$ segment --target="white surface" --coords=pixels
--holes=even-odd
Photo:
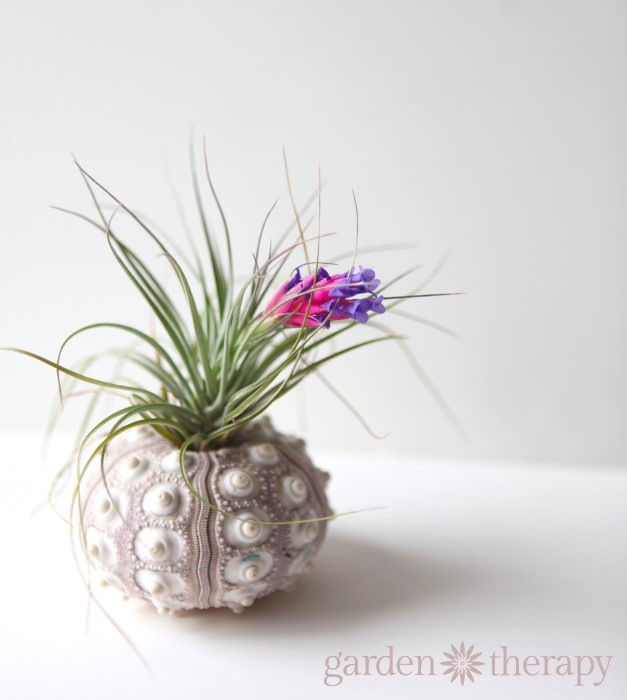
[[[586,462],[624,462],[627,457],[627,335],[624,310],[627,293],[626,181],[627,121],[627,4],[619,0],[522,2],[515,0],[300,1],[182,0],[32,1],[3,3],[0,37],[2,224],[0,228],[0,345],[15,344],[54,356],[62,339],[76,327],[98,320],[120,320],[147,326],[145,310],[115,266],[100,236],[48,209],[49,203],[89,210],[88,198],[70,160],[70,151],[125,200],[181,236],[161,166],[165,158],[182,195],[190,195],[186,164],[188,126],[206,134],[214,178],[236,236],[239,267],[249,266],[254,238],[271,203],[282,194],[274,232],[288,219],[280,147],[287,146],[297,195],[304,199],[315,187],[319,161],[327,184],[323,199],[323,227],[343,234],[328,250],[351,249],[354,224],[351,187],[359,198],[362,245],[408,239],[421,245],[414,253],[363,255],[388,279],[415,262],[425,262],[424,273],[450,248],[454,254],[432,291],[466,291],[468,297],[411,302],[411,310],[451,326],[465,337],[465,344],[396,318],[394,325],[411,336],[414,349],[461,418],[473,440],[473,447],[461,443],[392,347],[376,346],[354,359],[342,359],[330,375],[380,432],[393,434],[379,450],[401,449]],[[0,384],[11,400],[0,403],[0,426],[22,430],[41,426],[55,377],[24,359],[1,357]],[[325,401],[325,411],[309,415],[310,436],[316,445],[357,447],[362,439],[362,429],[315,381],[306,391],[309,402]],[[279,409],[283,426],[298,428],[293,398]]]
[[[388,508],[339,519],[332,526],[315,569],[292,594],[275,594],[238,617],[228,611],[213,611],[176,617],[159,617],[147,604],[123,602],[107,593],[102,597],[111,613],[144,654],[153,671],[151,676],[99,613],[93,609],[87,636],[84,632],[86,601],[70,559],[65,526],[47,510],[32,518],[28,515],[46,475],[33,468],[34,439],[3,440],[1,478],[3,550],[0,680],[3,697],[14,699],[50,697],[108,699],[195,697],[240,699],[350,697],[509,698],[602,698],[620,700],[626,696],[627,532],[627,473],[622,469],[591,465],[573,468],[518,463],[352,457],[318,454],[317,464],[332,469],[331,498],[336,511],[384,505]],[[441,675],[442,652],[463,641],[488,655],[504,644],[515,655],[613,655],[604,683],[595,688],[593,675],[577,688],[573,677],[494,677],[484,674],[462,688]],[[323,685],[325,658],[336,653],[382,656],[390,644],[398,655],[433,655],[438,676],[348,678],[336,689]]]

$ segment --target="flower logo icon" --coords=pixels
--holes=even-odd
[[[467,676],[470,681],[474,683],[473,674],[477,674],[482,675],[480,670],[477,667],[485,663],[476,660],[481,656],[482,652],[476,653],[473,656],[474,644],[467,649],[462,641],[459,650],[452,645],[451,646],[453,653],[443,652],[445,656],[450,660],[441,662],[441,665],[448,666],[448,670],[445,671],[443,675],[452,674],[451,679],[451,684],[459,677],[462,687]]]

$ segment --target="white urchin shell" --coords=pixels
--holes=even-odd
[[[328,476],[315,467],[304,452],[304,441],[286,437],[273,429],[268,419],[262,419],[243,430],[236,446],[213,451],[187,454],[184,465],[186,476],[203,500],[190,493],[181,474],[178,451],[167,441],[150,431],[141,430],[113,442],[108,448],[104,464],[106,487],[100,473],[87,483],[83,497],[86,549],[102,585],[120,588],[125,595],[150,601],[162,613],[195,608],[228,607],[237,613],[275,590],[291,590],[299,576],[310,571],[325,534],[326,520],[276,526],[267,523],[315,519],[331,514],[324,491]]]

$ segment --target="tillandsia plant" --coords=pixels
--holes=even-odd
[[[328,475],[315,467],[305,453],[303,441],[277,432],[264,414],[272,404],[337,357],[378,342],[402,339],[375,320],[405,299],[422,295],[416,289],[403,296],[388,296],[387,290],[412,270],[382,285],[371,268],[357,263],[357,243],[351,261],[340,273],[330,273],[320,259],[321,242],[327,234],[318,233],[309,235],[287,184],[295,220],[263,260],[260,249],[273,206],[261,227],[249,277],[239,284],[235,278],[231,235],[204,158],[201,179],[192,154],[192,181],[203,246],[200,250],[188,235],[188,254],[78,166],[96,209],[94,218],[64,209],[99,230],[120,268],[154,315],[156,332],[146,332],[120,322],[96,322],[74,331],[62,344],[56,361],[17,348],[8,348],[56,368],[61,401],[86,393],[74,390],[77,384],[91,385],[90,397],[74,452],[57,477],[58,482],[76,468],[70,518],[87,561],[86,580],[117,587],[126,595],[151,601],[160,612],[227,606],[238,612],[276,589],[291,589],[300,575],[309,571],[332,515],[324,492]],[[148,263],[118,234],[117,219],[124,214],[155,246],[173,273],[182,303],[169,292]],[[79,335],[105,328],[127,335],[134,344],[93,353],[73,368],[63,363],[66,346]],[[338,348],[334,342],[358,324],[369,324],[377,336]],[[116,375],[106,381],[92,376],[93,365],[104,356],[119,359]],[[110,394],[122,403],[119,408],[95,420],[98,403]],[[224,241],[220,246],[206,212],[211,204],[222,221]],[[150,383],[122,378],[122,366],[141,370]],[[288,262],[297,254],[305,259],[294,267]],[[355,414],[354,406],[338,395]]]

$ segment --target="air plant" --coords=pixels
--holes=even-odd
[[[203,156],[203,183],[192,156],[192,183],[204,250],[199,250],[190,237],[190,257],[76,163],[97,211],[94,217],[63,209],[101,232],[112,255],[154,317],[155,330],[148,332],[120,322],[96,322],[75,330],[63,342],[55,361],[18,348],[8,348],[56,369],[61,403],[76,395],[77,384],[91,385],[92,393],[72,458],[64,466],[56,480],[76,469],[70,514],[84,551],[101,584],[119,587],[125,594],[149,600],[161,611],[227,606],[238,612],[274,590],[291,588],[300,575],[310,570],[332,514],[325,496],[326,474],[312,465],[300,440],[278,433],[264,416],[271,405],[336,358],[379,342],[404,339],[373,320],[407,299],[419,296],[417,289],[402,296],[387,296],[388,287],[406,277],[410,270],[382,285],[371,268],[357,264],[358,244],[346,269],[332,275],[320,261],[321,243],[328,234],[309,234],[289,190],[295,221],[262,260],[261,248],[274,204],[261,226],[249,276],[239,284],[234,273],[232,238]],[[125,214],[155,246],[171,270],[184,303],[177,302],[148,263],[118,233],[117,218]],[[64,362],[65,347],[78,336],[100,329],[112,329],[129,338],[133,344],[91,354],[72,368]],[[150,382],[93,377],[92,368],[104,356],[146,373]],[[334,342],[360,324],[369,324],[377,335],[339,348]],[[225,255],[209,223],[205,196],[208,192],[222,222]],[[101,399],[110,394],[121,405],[99,419],[92,418]],[[411,355],[409,359],[445,411],[452,416]],[[103,195],[112,202],[113,212],[100,202]],[[289,264],[296,254],[305,259],[295,267]]]

